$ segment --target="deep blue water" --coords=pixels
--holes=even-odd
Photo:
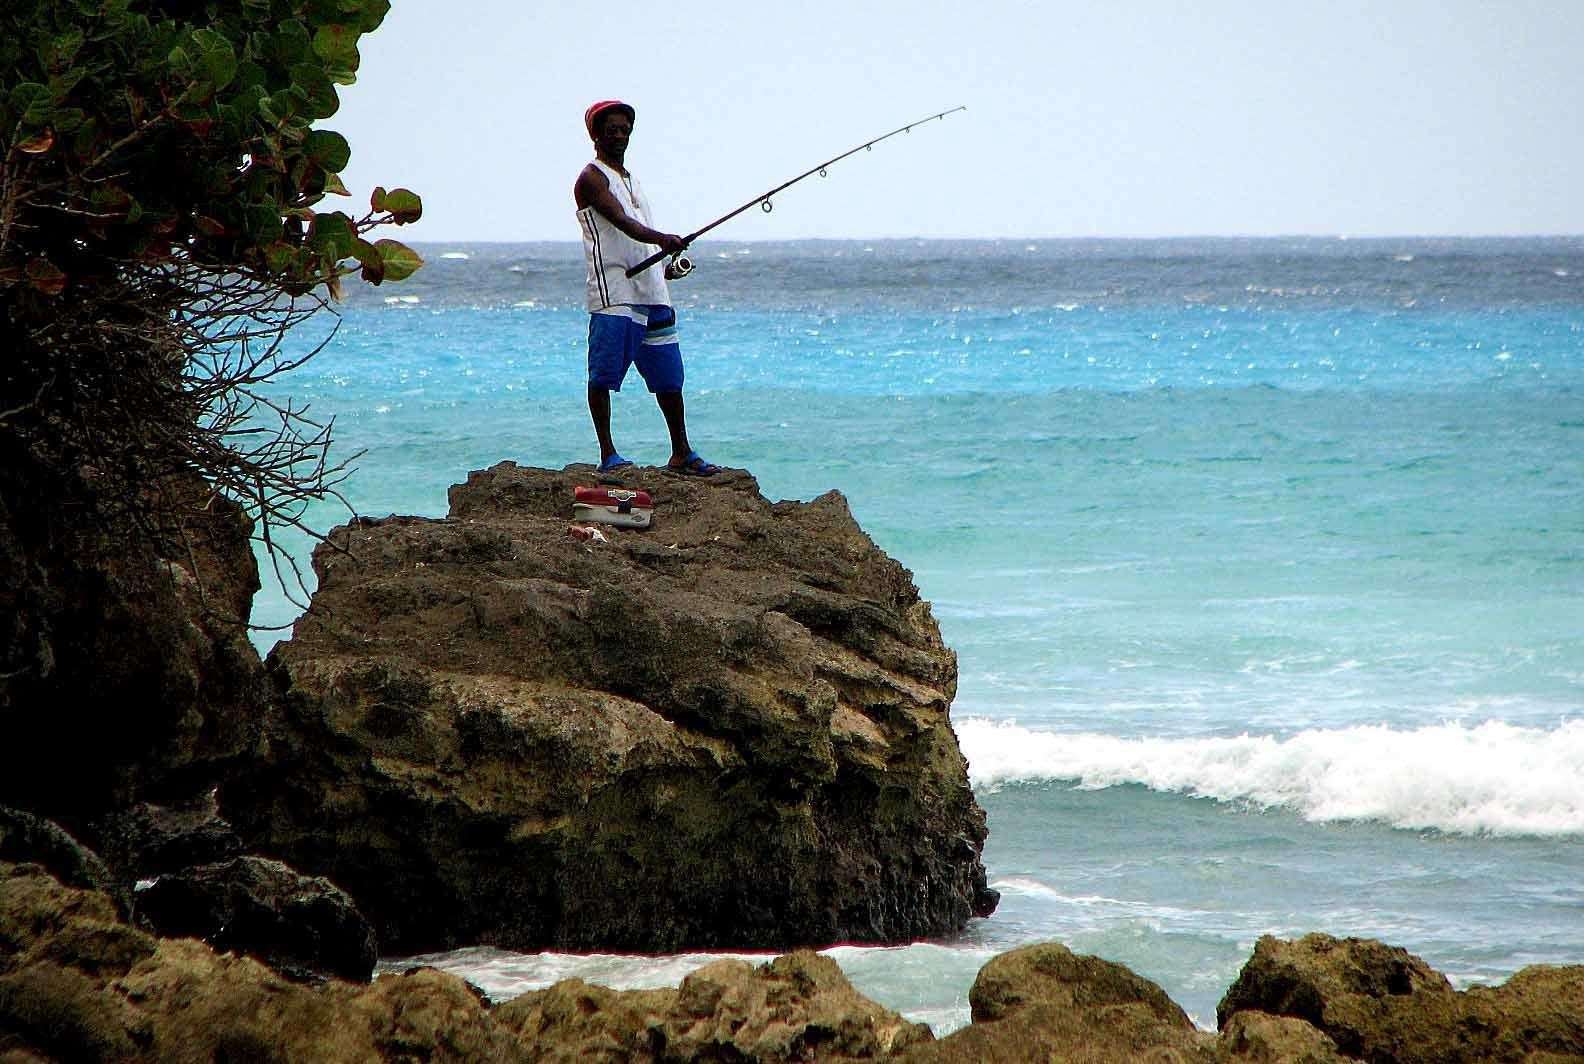
[[[966,987],[987,955],[1045,937],[1134,966],[1205,1023],[1259,934],[1358,933],[1409,947],[1460,982],[1496,980],[1533,962],[1584,961],[1584,240],[1303,240],[715,243],[696,249],[699,271],[674,286],[687,362],[689,430],[706,458],[751,469],[770,498],[805,498],[838,487],[875,541],[911,568],[959,658],[962,684],[953,715],[992,831],[984,858],[1004,904],[957,939],[894,950],[837,950],[863,990],[943,1029],[966,1020]],[[583,401],[582,261],[573,244],[427,246],[428,266],[406,284],[356,290],[326,351],[279,387],[335,419],[343,452],[365,451],[345,494],[360,513],[443,514],[447,487],[500,460],[555,467],[597,456]],[[443,960],[503,996],[571,972],[626,985],[674,980],[698,958],[574,958],[465,951]],[[616,400],[617,446],[640,463],[665,459],[661,418],[635,378]],[[266,588],[254,620],[287,624],[296,609]],[[313,517],[326,528],[345,516],[325,505]]]

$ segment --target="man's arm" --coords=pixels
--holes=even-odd
[[[642,243],[658,245],[668,255],[684,250],[687,245],[680,236],[654,230],[628,215],[611,191],[606,175],[591,163],[580,174],[574,188],[575,201],[579,209],[590,206],[623,233]]]

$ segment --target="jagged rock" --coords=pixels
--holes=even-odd
[[[250,855],[164,874],[137,895],[138,913],[162,935],[200,938],[217,950],[244,952],[291,976],[327,974],[354,981],[368,980],[378,956],[373,930],[347,894],[325,879],[305,876],[279,862]]]
[[[249,957],[217,953],[196,940],[157,939],[122,923],[106,894],[64,886],[38,866],[0,863],[0,1060],[311,1061],[416,1060],[470,1062],[526,1059],[511,1033],[494,1023],[485,1003],[464,981],[428,968],[382,977],[370,986],[331,981],[315,988],[292,983]]]
[[[219,815],[212,791],[186,804],[174,807],[141,802],[127,808],[115,810],[94,822],[89,829],[97,850],[126,884],[170,873],[195,865],[210,864],[242,854],[242,842],[228,823]]]
[[[516,1032],[534,1061],[676,1062],[702,1060],[758,1062],[801,1061],[841,1062],[891,1059],[906,1048],[933,1040],[927,1026],[909,1022],[857,993],[832,959],[801,950],[756,967],[740,960],[719,960],[688,975],[679,988],[619,993],[574,979],[514,999],[497,1009],[496,1021]]]
[[[1254,1011],[1241,1011],[1232,1016],[1221,1029],[1220,1038],[1215,1048],[1214,1061],[1235,1061],[1253,1064],[1340,1064],[1351,1059],[1339,1053],[1333,1041],[1325,1034],[1306,1022],[1294,1018],[1273,1016]]]
[[[383,976],[367,987],[334,980],[312,988],[287,981],[249,957],[218,953],[194,939],[160,939],[122,924],[106,894],[64,886],[38,866],[0,863],[0,1059],[343,1061],[388,1060],[469,1061],[881,1061],[930,1038],[929,1031],[855,993],[833,960],[807,952],[788,955],[756,968],[740,961],[721,961],[692,973],[678,989],[618,993],[572,979],[490,1010],[482,995],[457,978],[425,967]]]
[[[595,482],[593,469],[534,470],[503,463],[452,489],[450,518],[365,520],[335,531],[313,557],[320,584],[312,610],[270,657],[283,693],[267,756],[249,777],[222,790],[222,808],[250,844],[349,889],[393,951],[485,942],[518,948],[675,949],[791,946],[845,940],[892,942],[952,931],[995,905],[978,858],[986,831],[946,714],[956,686],[956,662],[906,570],[873,546],[834,491],[810,503],[768,503],[748,474],[730,471],[704,482],[636,469],[627,480],[657,497],[652,531],[607,530],[604,544],[568,536],[573,486]]]
[[[75,831],[99,814],[143,798],[158,799],[207,791],[228,761],[246,754],[258,740],[261,705],[269,693],[261,661],[247,638],[246,621],[259,580],[249,538],[251,523],[239,506],[211,494],[202,477],[174,475],[159,484],[173,514],[188,508],[182,521],[160,530],[129,523],[114,498],[106,498],[97,475],[86,467],[47,468],[8,434],[0,435],[0,629],[0,801],[64,822]]]
[[[1454,1064],[1497,1061],[1584,1060],[1584,966],[1525,968],[1501,986],[1455,991],[1445,978],[1409,952],[1374,941],[1310,934],[1292,943],[1262,936],[1252,957],[1218,1007],[1218,1020],[1224,1028],[1244,1008],[1303,1019],[1328,1035],[1345,1055],[1377,1062]]]

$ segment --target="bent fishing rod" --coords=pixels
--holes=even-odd
[[[955,112],[966,110],[964,105],[917,120],[857,146],[816,166],[784,183],[748,201],[734,210],[714,220],[683,238],[684,248],[706,233],[756,205],[768,214],[773,208],[772,197],[816,173],[825,178],[829,167],[860,151],[869,150],[878,143],[930,121],[941,119]],[[663,259],[668,253],[662,251],[652,255],[625,271],[627,277],[631,278]],[[690,265],[679,273],[684,274],[691,269]]]

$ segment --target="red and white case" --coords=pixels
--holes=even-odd
[[[652,524],[653,505],[651,496],[646,491],[617,488],[593,488],[575,487],[573,512],[574,520],[630,528],[647,528]]]

